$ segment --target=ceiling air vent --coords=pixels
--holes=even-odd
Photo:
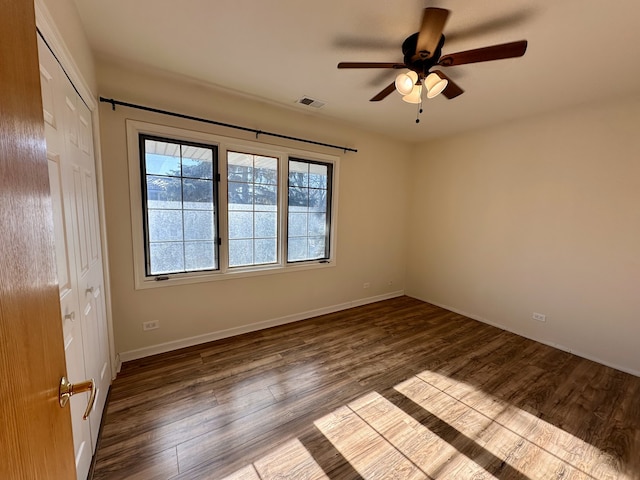
[[[303,97],[297,100],[296,103],[316,108],[320,108],[324,106],[325,104],[326,103],[312,98],[308,96],[303,96]]]

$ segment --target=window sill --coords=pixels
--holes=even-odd
[[[335,260],[329,261],[318,261],[295,264],[266,266],[258,268],[254,267],[249,267],[245,268],[239,267],[228,270],[224,272],[217,271],[213,272],[186,274],[170,275],[167,280],[158,281],[153,277],[136,278],[135,289],[140,290],[201,283],[230,280],[267,275],[282,274],[318,269],[331,268],[336,266]]]

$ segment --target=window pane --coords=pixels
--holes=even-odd
[[[214,242],[186,242],[184,251],[185,259],[185,270],[189,271],[202,270],[211,270],[218,267],[215,263]]]
[[[327,189],[328,168],[326,165],[310,164],[309,167],[309,188],[316,188]]]
[[[147,139],[145,141],[145,170],[146,174],[164,175],[180,176],[181,169],[180,164],[180,144],[171,143]]]
[[[213,182],[209,180],[182,179],[183,191],[183,208],[188,209],[200,209],[213,210]]]
[[[183,246],[183,242],[177,242],[175,243],[151,243],[149,247],[150,249],[150,274],[155,275],[159,274],[180,272],[184,271]]]
[[[254,201],[256,210],[266,210],[275,211],[277,204],[277,186],[254,185]]]
[[[277,185],[277,159],[272,157],[267,157],[255,156],[254,181],[257,184],[262,184]]]
[[[325,246],[325,236],[319,237],[309,237],[308,253],[309,259],[320,259],[326,257]]]
[[[249,239],[250,240],[229,240],[229,267],[244,266],[253,264],[253,240]]]
[[[253,212],[244,212],[230,211],[228,215],[229,231],[229,239],[253,238],[253,216],[254,216]]]
[[[277,242],[276,237],[272,239],[255,239],[255,263],[260,264],[277,263]]]
[[[307,235],[307,229],[308,213],[289,213],[288,220],[288,237],[298,237]]]
[[[229,267],[244,266],[277,262],[278,226],[278,158],[235,152],[228,152],[228,218],[229,250]]]
[[[253,210],[253,184],[230,182],[228,184],[228,200],[229,210]]]
[[[147,276],[168,273],[180,273],[218,268],[218,246],[215,222],[216,214],[216,183],[214,179],[217,171],[215,147],[194,145],[177,141],[165,141],[140,135],[143,139],[141,157],[146,188],[144,201],[145,215],[147,222],[146,234]]]
[[[213,151],[208,148],[204,148],[188,145],[184,145],[182,148],[182,176],[185,177],[207,179],[213,179]]]
[[[302,211],[306,212],[308,210],[309,200],[309,191],[307,188],[295,187],[289,187],[289,211]]]
[[[212,211],[192,211],[184,210],[184,240],[214,240],[214,219]]]
[[[228,181],[249,183],[253,181],[253,157],[252,155],[235,152],[228,152],[227,163],[228,161]]]
[[[325,213],[310,213],[308,220],[308,229],[309,235],[320,235],[324,236],[326,233],[326,222],[327,218]]]
[[[182,212],[179,210],[150,210],[148,212],[148,234],[150,242],[173,241],[183,241],[183,225]]]
[[[255,238],[267,238],[272,237],[275,239],[277,235],[277,214],[274,212],[255,212]]]
[[[146,179],[147,187],[147,204],[149,208],[162,209],[182,209],[182,192],[180,178],[164,177],[147,175]]]
[[[326,200],[327,200],[326,194],[327,194],[326,190],[314,189],[309,189],[309,211],[320,212],[326,212],[327,206]]]
[[[307,250],[307,237],[297,237],[295,238],[289,238],[288,245],[288,262],[304,260],[308,259]]]
[[[288,233],[287,256],[289,262],[298,261],[324,259],[329,257],[331,183],[332,165],[322,163],[299,160],[289,160],[288,211]]]
[[[300,162],[291,160],[289,163],[289,186],[305,187],[309,187],[309,167],[307,163]]]

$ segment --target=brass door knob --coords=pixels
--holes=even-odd
[[[79,383],[73,384],[69,382],[67,378],[63,376],[61,379],[59,389],[59,403],[61,407],[65,407],[70,399],[73,395],[89,391],[90,395],[86,409],[83,416],[83,420],[87,419],[94,405],[96,394],[96,388],[94,379],[87,380]]]

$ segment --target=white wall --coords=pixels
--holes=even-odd
[[[100,116],[105,195],[116,351],[125,352],[124,359],[154,352],[153,346],[169,342],[164,348],[179,346],[182,339],[242,328],[253,324],[360,301],[367,298],[390,295],[403,290],[405,274],[406,184],[406,164],[408,145],[363,132],[341,123],[320,119],[313,115],[276,107],[214,90],[205,86],[161,74],[102,61],[98,63],[99,90],[102,96],[304,138],[358,148],[358,153],[344,153],[334,150],[317,150],[341,156],[339,185],[337,266],[333,268],[142,290],[134,290],[134,283],[125,126],[125,119],[129,118],[242,138],[255,139],[255,135],[117,106],[115,113],[108,104],[101,104]],[[143,332],[142,321],[159,320],[161,329]],[[291,147],[311,150],[318,148],[290,142]],[[364,281],[372,284],[368,290],[363,289]],[[262,136],[264,142],[279,142]]]
[[[516,333],[556,345],[640,376],[640,134],[640,99],[636,98],[617,103],[583,107],[439,140],[418,146],[409,167],[410,206],[408,243],[407,294],[501,326]],[[546,313],[546,324],[531,320],[532,312]]]

